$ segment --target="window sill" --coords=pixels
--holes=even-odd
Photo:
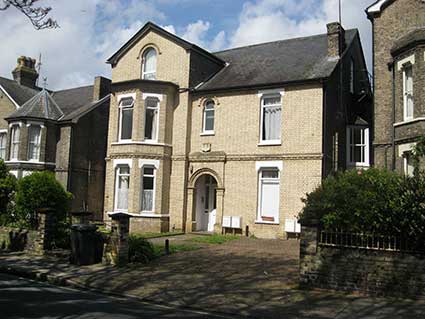
[[[349,163],[346,165],[350,168],[370,168],[370,164],[366,163]]]
[[[279,221],[275,222],[277,221],[272,222],[270,221],[257,220],[256,219],[255,224],[261,224],[276,225],[280,225]]]
[[[142,145],[159,146],[172,147],[172,145],[170,144],[162,143],[151,141],[121,141],[117,142],[114,142],[110,144],[114,146],[123,145]]]
[[[157,218],[168,217],[171,215],[167,214],[157,214],[153,212],[139,212],[141,213],[137,216],[140,217]]]
[[[417,122],[424,121],[425,121],[425,117],[417,117],[419,118],[405,119],[404,121],[395,123],[392,125],[396,127],[399,126],[406,125]]]
[[[258,142],[258,146],[280,146],[282,145],[281,141],[263,141],[259,143]]]
[[[210,132],[204,132],[200,133],[200,136],[214,136],[215,135],[214,131]]]

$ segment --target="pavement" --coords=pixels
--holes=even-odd
[[[21,253],[0,254],[0,272],[12,274],[40,280],[62,286],[68,286],[141,301],[173,308],[195,311],[204,311],[236,317],[261,318],[335,318],[340,319],[357,318],[370,319],[425,318],[425,299],[412,300],[377,298],[339,292],[322,290],[303,290],[298,288],[298,257],[299,245],[296,240],[268,240],[243,238],[220,245],[205,245],[199,250],[181,252],[159,258],[146,265],[131,265],[119,268],[105,265],[96,265],[80,267],[70,265],[64,259],[25,255]],[[170,241],[183,241],[189,238],[179,236]]]

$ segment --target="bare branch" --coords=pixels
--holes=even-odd
[[[38,30],[52,28],[58,28],[59,26],[57,22],[51,18],[47,17],[52,9],[51,7],[35,7],[34,4],[40,0],[0,0],[0,11],[4,11],[10,8],[10,7],[14,7],[18,10],[22,12],[31,22],[33,24],[34,28]]]

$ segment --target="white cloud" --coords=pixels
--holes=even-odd
[[[202,20],[198,20],[197,22],[189,24],[182,35],[182,39],[183,38],[188,41],[194,43],[203,47],[206,47],[206,43],[204,39],[207,33],[210,28],[210,23]]]

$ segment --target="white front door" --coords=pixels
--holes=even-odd
[[[215,180],[212,176],[208,175],[205,178],[205,200],[204,213],[206,216],[205,220],[207,221],[207,231],[211,232],[214,231],[214,226],[216,222],[216,189],[217,185]]]

